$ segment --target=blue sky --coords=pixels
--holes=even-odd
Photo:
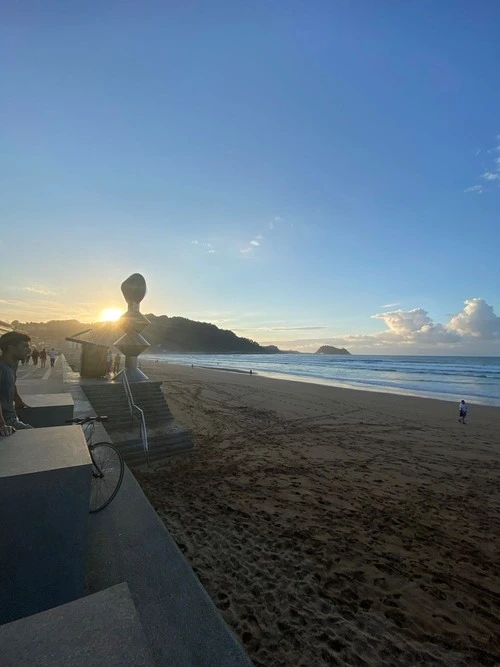
[[[257,340],[305,350],[327,341],[346,344],[356,351],[497,353],[500,337],[500,271],[500,168],[499,3],[491,2],[406,3],[389,1],[227,2],[25,1],[3,5],[0,32],[3,48],[2,100],[0,108],[0,205],[2,260],[0,267],[0,318],[30,320],[75,317],[87,322],[99,317],[102,308],[123,306],[118,284],[133,271],[143,272],[149,285],[144,311],[210,321]]]

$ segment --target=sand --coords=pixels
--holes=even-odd
[[[500,408],[472,406],[467,426],[459,425],[456,403],[351,390],[145,361],[142,366],[151,379],[161,379],[174,416],[192,431],[196,448],[192,453],[170,459],[159,471],[137,474],[143,488],[213,600],[257,666],[367,665],[500,665]]]

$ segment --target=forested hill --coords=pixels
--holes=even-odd
[[[166,352],[189,353],[205,353],[209,354],[226,353],[277,353],[281,351],[275,346],[262,346],[252,340],[237,336],[233,331],[220,329],[214,324],[199,322],[180,317],[157,316],[149,314],[147,316],[151,323],[144,331],[143,334],[153,347]]]
[[[282,352],[275,346],[262,346],[252,340],[237,336],[233,331],[220,329],[213,324],[195,321],[180,317],[156,316],[152,314],[146,314],[151,323],[141,333],[151,345],[150,352],[225,354],[223,353],[264,354],[272,354]],[[76,320],[54,320],[45,323],[23,322],[16,321],[12,323],[14,328],[23,330],[30,334],[35,344],[41,343],[52,346],[63,347],[66,336],[70,336],[92,327],[96,342],[111,346],[124,332],[119,328],[118,323],[82,323]]]

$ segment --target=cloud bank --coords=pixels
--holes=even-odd
[[[371,334],[350,334],[325,338],[278,341],[268,341],[301,351],[315,351],[320,345],[329,344],[345,347],[354,352],[363,353],[377,352],[386,353],[423,354],[442,353],[459,354],[500,354],[500,317],[495,314],[493,307],[482,298],[476,297],[465,301],[462,311],[452,315],[446,324],[434,323],[426,310],[419,308],[406,311],[400,309],[376,314],[371,317],[385,323],[385,330]]]

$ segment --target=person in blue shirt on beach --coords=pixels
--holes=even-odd
[[[465,419],[467,415],[468,408],[466,402],[462,399],[459,405],[459,420],[462,424],[466,424]]]

